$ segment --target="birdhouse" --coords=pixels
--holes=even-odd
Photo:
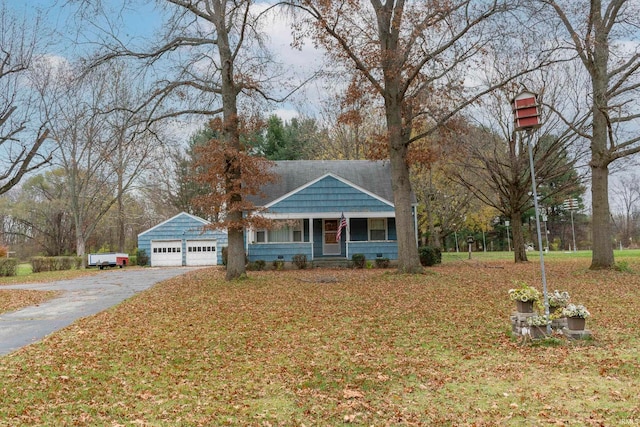
[[[523,91],[512,100],[512,107],[514,114],[515,130],[521,130],[537,128],[541,125],[540,116],[540,112],[537,94],[527,91]]]

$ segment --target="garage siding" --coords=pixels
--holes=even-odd
[[[138,235],[138,250],[144,250],[149,257],[150,265],[154,266],[165,265],[222,265],[222,247],[227,246],[228,239],[226,232],[215,230],[205,230],[204,227],[210,224],[208,221],[190,214],[183,212],[164,222]],[[188,251],[189,245],[197,250],[190,257]],[[201,248],[199,254],[197,248]],[[203,254],[203,247],[206,249]],[[154,258],[154,249],[156,250]]]

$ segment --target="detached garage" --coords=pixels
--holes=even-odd
[[[210,222],[196,216],[183,212],[143,232],[138,235],[138,250],[143,250],[148,254],[151,266],[210,266],[222,264],[222,248],[228,245],[227,233],[223,231],[204,229]]]

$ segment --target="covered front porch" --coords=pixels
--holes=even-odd
[[[247,234],[247,255],[250,262],[261,260],[268,262],[280,260],[290,263],[295,255],[304,254],[309,261],[325,258],[336,258],[351,259],[353,254],[364,254],[366,259],[385,258],[392,260],[397,260],[397,237],[394,217],[385,212],[366,214],[360,213],[344,213],[346,227],[340,227],[342,213],[325,214],[321,217],[311,217],[297,218],[290,215],[286,217],[272,217],[276,226],[270,229],[249,230]]]

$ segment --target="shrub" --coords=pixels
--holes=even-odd
[[[57,266],[59,270],[71,270],[73,266],[73,258],[71,257],[58,257],[58,262]]]
[[[228,247],[224,246],[226,247],[222,247],[222,255],[221,255],[223,267],[227,265],[228,257]]]
[[[0,258],[0,276],[7,277],[12,276],[16,276],[17,272],[18,260],[15,258]]]
[[[149,264],[149,257],[144,249],[137,249],[136,252],[135,261],[136,265],[141,266],[145,266]]]
[[[247,270],[252,271],[262,271],[265,269],[266,263],[264,260],[257,260],[253,262],[249,262],[247,265]]]
[[[364,254],[358,253],[352,255],[352,260],[355,268],[359,268],[361,269],[365,267],[366,263],[366,258]]]
[[[284,269],[284,260],[280,259],[278,259],[273,261],[273,266],[275,270],[280,271]]]
[[[37,273],[51,271],[51,264],[48,258],[46,257],[32,257],[31,260],[32,269],[33,273]]]
[[[424,246],[420,248],[419,253],[420,261],[423,266],[432,266],[441,263],[442,257],[441,251],[439,248],[428,246]]]
[[[297,254],[292,257],[293,262],[299,270],[300,269],[306,269],[307,267],[307,258],[305,254]]]
[[[377,268],[388,268],[390,263],[389,259],[387,258],[376,258],[375,260],[375,264]]]
[[[79,269],[82,264],[82,258],[80,257],[60,256],[62,257],[32,257],[31,260],[32,270],[34,273],[55,271],[70,270],[73,268]]]
[[[8,253],[8,248],[5,246],[0,245],[0,258],[6,258]]]

